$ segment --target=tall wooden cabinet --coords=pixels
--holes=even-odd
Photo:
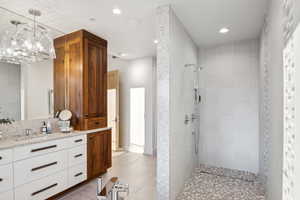
[[[99,37],[84,30],[65,35],[54,40],[54,42],[56,53],[56,58],[54,61],[54,108],[55,112],[65,109],[71,110],[73,114],[72,125],[78,130],[86,130],[107,127],[107,41]]]

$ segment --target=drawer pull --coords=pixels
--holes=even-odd
[[[52,188],[57,186],[58,184],[59,183],[54,183],[56,184],[53,184],[47,187],[32,193],[31,196],[34,196],[40,193]]]
[[[36,149],[32,149],[31,152],[36,152],[45,150],[55,148],[58,146],[56,145],[53,145],[49,146]]]
[[[95,125],[99,125],[101,123],[99,122],[95,122]]]
[[[31,169],[31,171],[37,171],[41,169],[49,167],[57,164],[59,162],[55,162],[51,163],[41,166]]]
[[[80,139],[78,139],[74,141],[75,143],[82,142],[84,140]]]
[[[74,177],[77,177],[83,174],[82,172],[75,174]]]
[[[0,182],[4,181],[2,180],[4,179],[0,178]]]
[[[83,156],[83,154],[78,154],[73,157],[76,158]]]

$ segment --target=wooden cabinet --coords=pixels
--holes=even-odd
[[[90,179],[98,176],[106,172],[108,168],[112,167],[112,156],[111,143],[112,145],[111,138],[111,130],[107,130],[109,131],[105,131],[91,134],[88,135],[87,152],[87,162],[88,179]]]
[[[54,106],[55,112],[65,109],[71,110],[73,114],[72,125],[79,130],[86,130],[105,127],[107,126],[107,41],[84,30],[82,30],[60,37],[54,40],[54,43],[56,51],[56,58],[54,61]]]

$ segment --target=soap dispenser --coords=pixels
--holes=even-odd
[[[47,130],[47,134],[51,134],[52,132],[52,130],[51,119],[49,118],[46,125]]]
[[[45,121],[42,122],[41,133],[43,134],[47,134],[47,126]]]

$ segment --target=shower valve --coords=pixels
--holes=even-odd
[[[190,118],[186,113],[184,123],[186,125],[192,120]]]

